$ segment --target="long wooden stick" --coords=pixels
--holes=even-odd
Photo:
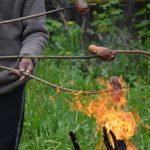
[[[12,59],[25,58],[32,58],[47,59],[89,59],[102,57],[101,55],[89,56],[46,56],[42,55],[38,56],[31,56],[25,55],[19,56],[21,55],[17,55],[13,56],[0,56],[0,60]],[[150,56],[150,53],[146,51],[138,50],[114,50],[116,54],[126,54],[124,53],[130,54],[128,53],[135,54],[139,54],[143,55]]]
[[[116,54],[128,53],[137,54],[135,53],[145,55],[147,56],[150,56],[150,52],[146,51],[138,50],[115,50]]]
[[[47,59],[89,59],[102,57],[102,55],[90,56],[46,56],[42,55],[38,56],[31,56],[25,55],[19,56],[21,55],[16,55],[14,56],[0,56],[0,60],[3,59],[1,60],[10,59],[27,58],[32,58]]]
[[[70,7],[66,7],[58,9],[45,12],[37,14],[24,17],[10,20],[2,21],[1,20],[0,25],[12,23],[20,21],[29,19],[43,16],[49,14],[50,14],[61,11],[69,9],[76,8],[76,6],[68,6]],[[93,6],[98,4],[92,3],[94,4],[88,4],[88,6]]]
[[[11,71],[15,70],[16,71],[20,73],[21,73],[21,74],[36,80],[45,84],[52,87],[57,88],[61,90],[73,93],[86,94],[88,95],[97,94],[109,93],[113,91],[112,90],[108,90],[96,92],[85,92],[73,90],[61,87],[54,84],[48,82],[44,80],[34,76],[34,75],[29,74],[31,73],[21,72],[17,69],[14,69],[0,65],[0,68],[3,69]]]

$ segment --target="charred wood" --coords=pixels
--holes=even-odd
[[[110,133],[111,137],[112,136],[114,143],[115,148],[112,147],[114,146],[112,146],[108,137],[107,130],[104,126],[103,128],[103,136],[104,140],[103,140],[105,145],[107,149],[108,150],[127,150],[126,145],[124,140],[117,140],[113,132],[111,130]]]
[[[71,138],[71,142],[73,143],[75,150],[81,150],[79,145],[77,141],[77,139],[75,135],[71,130],[69,133],[69,134]]]

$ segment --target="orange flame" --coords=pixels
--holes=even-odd
[[[128,150],[138,150],[134,144],[132,143],[130,143],[127,149]]]
[[[127,101],[125,97],[126,97],[126,88],[122,89],[121,89],[121,94],[120,99],[121,100],[116,102],[112,100],[111,93],[105,93],[102,95],[93,100],[88,96],[86,96],[86,100],[82,101],[79,99],[81,99],[81,95],[77,95],[79,96],[74,99],[75,100],[75,104],[74,104],[70,102],[69,101],[71,108],[72,111],[77,109],[79,111],[89,116],[89,117],[93,116],[96,120],[97,128],[96,136],[99,131],[102,131],[102,127],[106,127],[108,132],[109,131],[111,130],[115,135],[117,139],[118,140],[122,139],[124,140],[128,140],[134,135],[136,127],[136,122],[134,118],[132,113],[127,109]],[[123,81],[122,76],[122,74],[119,79],[119,84],[120,82],[121,86],[126,87],[126,83]],[[107,83],[107,85],[110,89],[111,87],[109,82],[109,84]],[[104,81],[100,81],[100,83],[106,84],[102,82]],[[136,150],[136,148],[131,148],[134,150]]]
[[[55,101],[55,100],[53,96],[49,96],[51,97],[49,99],[53,101],[54,103]]]
[[[73,86],[74,84],[74,83],[71,79],[70,81]]]
[[[60,91],[60,90],[57,86],[57,93],[61,92]]]

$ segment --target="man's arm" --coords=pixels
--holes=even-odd
[[[48,35],[48,31],[46,27],[46,16],[41,16],[43,17],[39,17],[31,19],[23,20],[22,23],[23,28],[22,39],[22,48],[20,54],[21,55],[41,55],[45,47],[49,36]],[[43,12],[45,11],[45,7],[44,0],[24,0],[24,2],[22,10],[21,17],[27,16]],[[37,61],[35,58],[33,61],[34,65],[36,65]]]
[[[43,17],[39,17],[31,19],[23,20],[22,23],[23,30],[22,37],[22,47],[20,53],[20,55],[41,55],[45,47],[48,40],[49,35],[46,26],[46,16],[41,16]],[[24,3],[22,8],[21,17],[23,17],[40,13],[45,11],[45,5],[44,0],[24,0]],[[19,70],[22,72],[28,72],[30,73],[34,68],[37,63],[38,59],[30,59],[24,58],[20,61],[19,66]],[[23,76],[20,74],[12,72],[12,73],[16,75],[20,78],[20,82],[21,81],[25,79],[25,76]]]

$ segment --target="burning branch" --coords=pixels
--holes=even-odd
[[[104,126],[103,129],[103,136],[104,140],[103,141],[105,145],[108,150],[113,150],[112,144],[111,146],[108,136],[107,131],[107,130]]]
[[[124,141],[125,140],[117,140],[113,132],[111,130],[110,132],[110,136],[111,134],[114,144],[114,149],[110,142],[107,132],[107,130],[104,126],[103,128],[103,136],[104,140],[103,140],[105,145],[107,149],[108,150],[127,150],[126,145]],[[71,138],[71,142],[73,143],[75,150],[81,150],[80,147],[80,146],[77,141],[77,139],[75,135],[71,130],[69,133],[69,134]]]
[[[35,75],[31,75],[30,73],[25,72],[21,72],[17,69],[14,69],[10,68],[0,65],[0,68],[3,69],[11,71],[19,72],[21,74],[36,80],[45,84],[52,87],[65,91],[75,93],[85,94],[89,95],[96,94],[100,94],[112,92],[112,90],[101,91],[97,92],[85,92],[73,90],[61,87],[54,84],[48,82],[44,80],[34,76]]]

